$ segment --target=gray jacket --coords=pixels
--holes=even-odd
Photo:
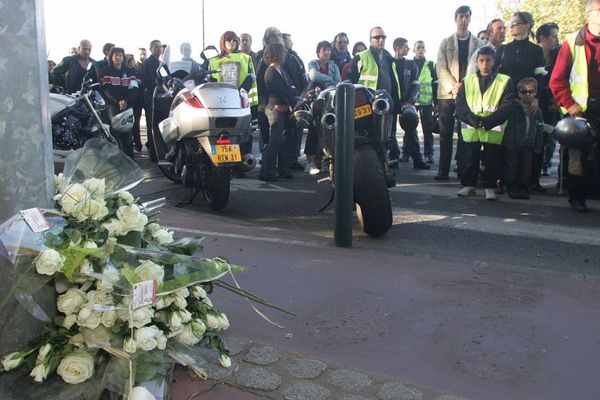
[[[442,40],[439,49],[437,59],[436,70],[438,77],[438,99],[453,99],[452,91],[454,84],[458,82],[459,72],[459,62],[458,39],[456,33]],[[477,38],[472,34],[470,34],[469,43],[467,62],[471,56],[481,44]]]

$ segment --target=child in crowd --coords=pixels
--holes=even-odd
[[[536,98],[537,90],[537,80],[529,77],[520,80],[517,85],[518,93],[518,98],[512,114],[508,121],[504,134],[502,145],[504,149],[505,180],[509,197],[513,199],[529,199],[528,189],[530,182],[532,170],[532,157],[534,152],[541,152],[543,147],[543,122],[541,109],[533,115],[528,115],[528,108]]]

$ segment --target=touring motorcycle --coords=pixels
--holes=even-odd
[[[162,63],[157,72],[158,83],[153,96],[154,105],[153,118],[158,122],[159,132],[154,132],[154,143],[159,160],[158,165],[163,174],[171,180],[191,188],[192,192],[189,198],[181,204],[190,204],[196,195],[201,192],[212,210],[222,210],[229,200],[231,176],[235,172],[247,172],[254,168],[255,162],[251,154],[242,154],[243,144],[250,140],[250,129],[251,115],[247,93],[243,89],[238,90],[235,83],[209,82],[211,74],[219,72],[225,77],[236,77],[236,63],[221,66],[228,71],[215,71],[207,70],[194,60],[174,59],[167,47]],[[218,55],[217,49],[210,45],[200,55],[207,65],[209,59]]]

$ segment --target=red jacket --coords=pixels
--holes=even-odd
[[[554,97],[557,103],[565,108],[571,107],[575,102],[571,95],[569,80],[570,73],[573,61],[569,44],[565,41],[560,50],[550,80],[550,86]],[[577,36],[576,43],[585,43],[586,57],[588,61],[588,81],[590,98],[600,98],[600,36],[595,36],[589,32],[586,26],[583,30],[586,34]]]

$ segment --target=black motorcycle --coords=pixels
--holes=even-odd
[[[391,124],[389,95],[383,90],[373,91],[361,85],[355,84],[354,131],[354,153],[353,157],[354,175],[354,199],[359,222],[365,233],[374,236],[381,236],[389,230],[392,224],[392,210],[388,188],[395,186],[395,177],[388,171],[386,143],[389,139]],[[322,169],[329,170],[329,177],[320,181],[335,184],[335,173],[334,169],[336,130],[335,101],[336,89],[332,87],[322,91],[312,90],[307,93],[304,100],[294,113],[295,122],[310,129],[316,129],[319,134],[319,144],[322,151],[321,159]],[[323,209],[330,205],[333,199]]]
[[[110,126],[102,122],[101,114],[105,106],[105,101],[97,90],[98,84],[89,80],[84,83],[81,91],[69,95],[63,94],[50,93],[49,102],[49,110],[51,117],[51,124],[53,147],[55,161],[60,161],[65,158],[74,150],[81,148],[89,139],[100,138],[116,145],[117,141],[111,133]]]

